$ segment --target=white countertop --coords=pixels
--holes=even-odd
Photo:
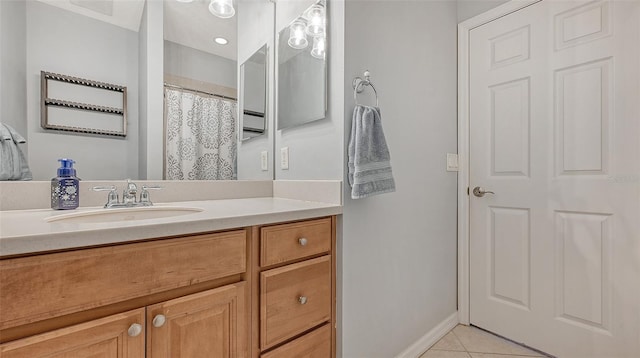
[[[6,256],[117,243],[154,238],[223,230],[243,227],[341,214],[343,206],[334,204],[269,197],[256,198],[175,202],[164,204],[156,204],[156,208],[163,206],[197,208],[203,211],[177,216],[140,220],[97,223],[46,222],[48,218],[73,212],[86,212],[100,210],[113,210],[96,207],[81,208],[73,211],[44,209],[0,211],[0,256]]]

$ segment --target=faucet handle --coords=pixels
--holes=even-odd
[[[154,204],[150,201],[150,196],[148,190],[159,190],[164,188],[162,186],[152,185],[154,186],[142,185],[142,190],[140,194],[140,202],[141,204],[150,206]]]
[[[109,191],[108,198],[108,200],[104,207],[107,208],[119,203],[119,200],[116,188],[114,185],[110,185],[112,186],[96,186],[89,188],[90,191],[94,191],[98,192],[105,191]]]

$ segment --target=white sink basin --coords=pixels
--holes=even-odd
[[[172,217],[186,215],[203,211],[203,209],[190,207],[168,206],[151,206],[149,207],[123,208],[111,209],[103,209],[92,211],[77,212],[52,216],[44,219],[46,222],[53,223],[102,223],[128,221],[143,220]]]

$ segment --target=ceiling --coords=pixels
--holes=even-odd
[[[184,3],[173,0],[164,0],[164,39],[189,47],[236,61],[237,55],[237,14],[229,19],[221,19],[211,14],[208,10],[209,0],[195,0],[190,3]],[[138,32],[144,8],[145,0],[38,0],[38,1],[82,15],[127,29]],[[216,37],[222,37],[228,40],[228,45],[219,45],[212,40]]]

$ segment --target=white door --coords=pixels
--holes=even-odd
[[[470,193],[470,321],[475,325],[559,357],[640,357],[640,144],[640,0],[586,1],[544,0],[470,31],[470,190],[477,186],[493,192],[480,197]]]

